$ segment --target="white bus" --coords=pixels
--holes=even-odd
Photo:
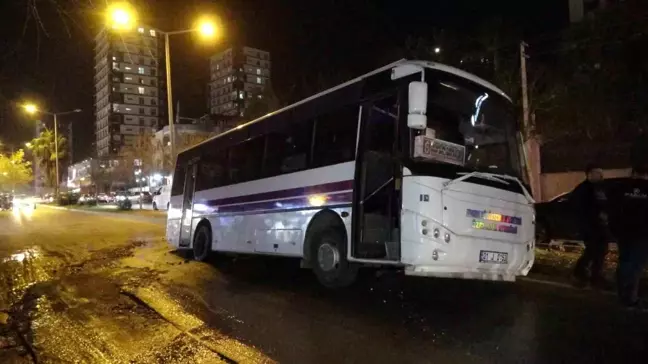
[[[281,256],[301,259],[303,267],[311,268],[321,283],[329,287],[346,286],[353,282],[360,267],[394,267],[408,275],[472,279],[515,281],[516,276],[528,274],[534,262],[534,217],[533,199],[524,184],[520,182],[519,131],[510,99],[494,85],[466,72],[433,62],[401,60],[221,134],[179,153],[173,178],[166,234],[170,244],[177,249],[192,250],[196,260],[204,260],[212,252]]]

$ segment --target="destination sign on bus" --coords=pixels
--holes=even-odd
[[[424,135],[415,136],[414,158],[423,158],[463,166],[465,163],[465,147],[461,145],[438,139],[429,138]]]

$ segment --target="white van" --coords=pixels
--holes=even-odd
[[[159,190],[154,193],[152,205],[153,209],[156,210],[161,209],[168,210],[169,205],[171,185],[164,185]]]

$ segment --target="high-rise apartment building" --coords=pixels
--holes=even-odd
[[[263,97],[263,93],[270,80],[271,75],[270,70],[271,66],[270,53],[266,51],[244,46],[242,47],[233,47],[211,57],[210,62],[210,88],[209,107],[211,114],[219,114],[233,116],[245,116],[245,111],[253,97]]]
[[[95,117],[96,150],[98,157],[117,156],[125,146],[131,145],[136,137],[147,129],[155,132],[166,115],[165,66],[163,62],[164,48],[164,41],[155,30],[145,26],[141,26],[127,32],[114,32],[109,29],[102,30],[95,38]]]

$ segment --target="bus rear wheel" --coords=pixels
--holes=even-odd
[[[358,271],[358,266],[349,263],[347,259],[347,246],[343,234],[334,229],[327,229],[315,234],[314,239],[311,245],[311,256],[313,270],[320,283],[326,287],[331,288],[341,288],[349,286],[355,282]]]
[[[196,230],[193,243],[193,247],[194,259],[201,262],[207,260],[211,252],[211,232],[208,226],[204,225],[200,225]]]

